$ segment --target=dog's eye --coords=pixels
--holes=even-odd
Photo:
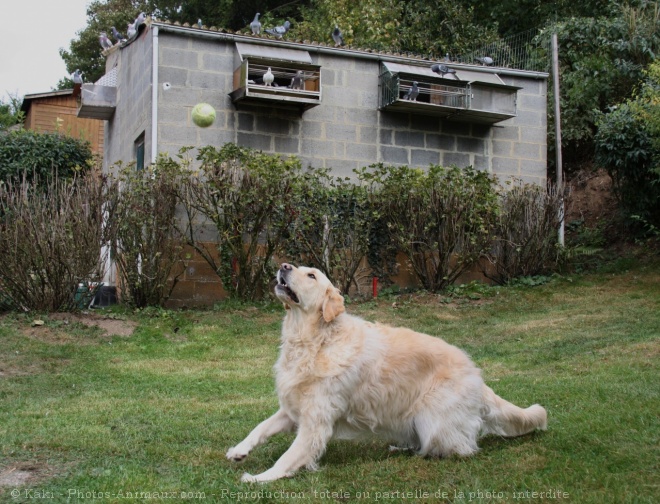
[[[312,279],[316,279],[315,275],[313,273],[309,273],[307,276]]]

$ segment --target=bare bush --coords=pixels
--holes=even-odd
[[[556,263],[558,255],[557,236],[562,217],[561,212],[561,192],[553,187],[546,188],[537,185],[514,182],[514,186],[501,194],[500,213],[498,217],[492,249],[486,256],[492,268],[483,268],[484,275],[500,284],[506,283],[514,278],[543,274],[551,270]]]
[[[175,189],[178,183],[179,165],[167,158],[159,158],[157,163],[143,170],[136,170],[134,166],[120,167],[106,206],[108,226],[111,236],[112,257],[117,266],[120,301],[137,307],[160,306],[166,302],[184,270],[184,259],[183,254],[184,239],[178,232],[176,221],[177,193]]]
[[[83,300],[77,299],[78,285],[83,282],[86,286],[96,286],[102,278],[105,261],[100,252],[102,245],[105,241],[103,222],[103,203],[107,185],[105,179],[92,173],[66,180],[55,178],[42,185],[38,180],[19,183],[5,183],[0,185],[0,296],[14,307],[26,310],[48,311],[69,310],[79,307]]]

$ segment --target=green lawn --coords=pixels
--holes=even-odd
[[[660,491],[659,443],[660,423],[660,263],[655,262],[597,275],[561,277],[538,287],[481,288],[464,297],[408,294],[348,305],[348,310],[369,319],[412,328],[441,337],[467,351],[483,370],[486,381],[499,394],[523,407],[538,401],[549,410],[549,430],[509,441],[491,436],[482,440],[480,453],[468,459],[433,460],[388,451],[385,442],[357,443],[331,441],[318,472],[302,471],[293,478],[263,485],[240,484],[242,472],[259,473],[270,467],[291,442],[292,435],[278,435],[239,465],[228,462],[223,454],[277,407],[271,370],[277,355],[280,321],[284,311],[277,304],[247,306],[229,302],[209,311],[120,313],[109,311],[108,316],[138,323],[132,336],[113,336],[68,317],[8,315],[0,319],[0,502],[32,502],[38,498],[54,502],[201,501],[210,502],[341,502],[567,502],[592,503],[657,502]],[[32,325],[40,317],[45,325]]]

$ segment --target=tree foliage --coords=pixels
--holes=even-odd
[[[282,17],[295,17],[297,9],[306,2],[284,2],[277,0],[258,1],[254,0],[239,1],[233,0],[191,0],[184,2],[177,0],[93,0],[87,8],[87,26],[77,34],[77,38],[72,40],[68,49],[60,49],[60,55],[65,63],[67,71],[70,75],[77,69],[82,70],[86,82],[94,82],[105,74],[105,59],[102,55],[98,37],[101,31],[110,32],[111,27],[115,26],[119,32],[125,35],[128,22],[133,22],[141,11],[167,21],[194,24],[201,18],[204,25],[221,27],[235,30],[244,28],[253,20],[255,12],[270,13],[271,19],[274,15]],[[71,88],[70,77],[63,77],[57,85],[58,89]]]
[[[125,34],[128,22],[133,22],[141,11],[151,11],[150,0],[93,0],[87,8],[87,26],[77,34],[77,38],[71,41],[69,49],[60,48],[60,54],[66,66],[67,71],[70,75],[77,69],[83,71],[85,82],[94,82],[105,74],[105,59],[101,53],[101,49],[98,39],[99,34],[103,31],[107,32],[110,37],[110,27],[115,26],[119,32]],[[58,89],[71,88],[71,82],[68,77],[64,77],[58,84]]]
[[[598,129],[596,123],[600,113],[631,96],[631,92],[642,79],[644,70],[654,59],[660,48],[660,12],[657,3],[644,2],[639,6],[616,6],[612,16],[572,18],[546,28],[548,32],[557,31],[559,40],[560,57],[562,128],[562,144],[569,171],[571,166],[592,158],[594,153],[594,135]],[[549,146],[554,145],[554,114],[549,107]]]
[[[15,95],[9,95],[9,99],[5,103],[4,99],[0,100],[0,132],[4,131],[13,126],[22,122],[24,114],[21,110],[22,99]]]
[[[631,223],[640,222],[648,228],[660,228],[660,63],[653,63],[646,74],[646,80],[634,98],[627,100],[602,116],[598,124],[599,128],[595,138],[597,162],[607,169],[614,183],[615,193]]]

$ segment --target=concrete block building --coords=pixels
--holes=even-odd
[[[107,51],[107,75],[95,85],[84,85],[79,115],[105,118],[105,164],[108,169],[117,161],[149,164],[161,153],[176,154],[181,146],[220,146],[228,142],[269,152],[299,156],[304,166],[329,167],[338,175],[351,176],[353,170],[377,162],[425,167],[431,164],[470,166],[505,177],[543,184],[546,179],[546,104],[547,74],[499,67],[448,63],[455,73],[442,75],[432,72],[430,60],[387,53],[284,40],[153,21],[143,26],[135,40]],[[211,103],[218,115],[211,127],[201,128],[192,123],[191,110],[199,102]],[[262,78],[269,68],[274,75],[273,85],[265,85]],[[414,101],[404,97],[415,85],[417,96]],[[300,85],[290,85],[299,75]]]
[[[297,156],[305,167],[330,168],[335,175],[352,177],[353,170],[379,162],[425,168],[432,164],[470,166],[492,173],[504,180],[514,177],[526,182],[546,184],[546,73],[460,63],[446,63],[454,72],[442,74],[431,71],[432,61],[389,53],[236,33],[149,20],[133,40],[105,51],[107,73],[97,84],[83,84],[79,116],[105,119],[104,164],[108,171],[118,162],[134,163],[140,167],[155,161],[160,152],[175,156],[181,147],[221,146],[228,142],[272,153]],[[218,278],[201,257],[193,256],[169,303],[173,306],[210,305],[225,295]],[[192,108],[199,103],[209,103],[217,112],[212,126],[201,128],[192,123]],[[274,81],[268,86],[263,77],[270,72]]]

